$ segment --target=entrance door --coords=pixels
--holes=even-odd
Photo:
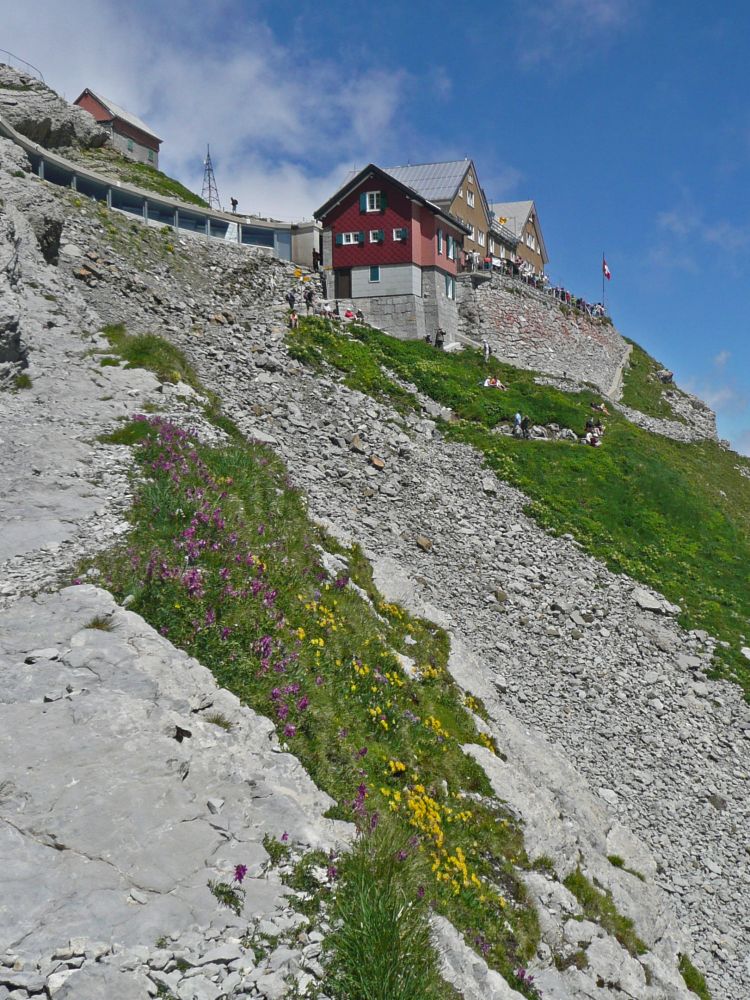
[[[335,297],[346,299],[351,298],[352,283],[351,278],[351,268],[337,269],[335,273]]]

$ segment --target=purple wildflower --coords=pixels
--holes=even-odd
[[[243,864],[240,864],[235,867],[234,875],[234,879],[238,884],[242,883],[247,874],[248,870],[247,866]]]

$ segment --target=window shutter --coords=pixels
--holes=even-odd
[[[449,297],[450,279],[448,275],[445,275],[445,289],[446,297]]]
[[[384,231],[379,229],[376,233],[376,238],[378,242],[384,242]]]
[[[408,238],[408,229],[406,228],[402,228],[400,232],[401,238],[405,242]]]
[[[367,194],[363,192],[359,196],[359,207],[360,213],[365,213],[367,210]]]
[[[364,231],[360,231],[357,235],[357,242],[360,244],[364,244],[365,240],[365,235]]]
[[[342,233],[338,233],[336,234],[335,235],[335,243],[338,247],[339,246],[343,245],[343,235]]]
[[[385,213],[387,206],[387,196],[385,191],[380,191],[380,207],[381,213]]]

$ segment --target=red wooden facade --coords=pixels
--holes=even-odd
[[[437,267],[449,274],[456,274],[458,251],[453,254],[453,260],[448,255],[448,236],[460,245],[464,232],[459,223],[417,194],[371,164],[350,187],[343,187],[344,194],[337,200],[338,194],[319,210],[316,216],[332,234],[332,266],[335,270],[356,267],[379,265],[383,266],[412,263],[421,267]],[[369,212],[366,208],[367,194],[378,192],[386,206]],[[342,244],[341,236],[352,233],[363,234],[360,242]],[[406,234],[395,238],[395,229]],[[442,231],[442,238],[438,241],[438,230]],[[372,233],[379,236],[373,242]]]
[[[161,141],[154,136],[138,128],[129,122],[113,113],[92,94],[87,90],[74,102],[79,106],[90,113],[98,123],[112,122],[113,128],[117,133],[133,140],[141,145],[158,153]]]

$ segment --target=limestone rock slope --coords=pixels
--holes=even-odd
[[[284,343],[283,298],[294,269],[259,252],[187,239],[175,241],[17,172],[15,155],[0,144],[1,258],[16,255],[10,278],[0,286],[0,312],[27,347],[31,388],[0,395],[4,525],[0,566],[2,695],[0,825],[4,869],[25,890],[0,895],[0,996],[140,997],[162,990],[188,997],[283,996],[285,973],[304,966],[306,948],[255,962],[242,948],[237,926],[206,892],[208,873],[226,874],[235,863],[249,863],[258,895],[257,919],[276,933],[295,928],[280,885],[266,868],[262,834],[287,829],[302,844],[334,846],[348,830],[323,818],[327,799],[274,740],[269,723],[236,704],[203,670],[95,587],[55,588],[81,556],[124,530],[129,488],[129,451],[96,439],[117,420],[151,404],[210,439],[211,431],[187,394],[165,389],[146,371],[103,367],[91,352],[104,322],[161,334],[182,346],[243,431],[273,445],[308,496],[311,512],[339,537],[359,540],[372,560],[380,591],[451,630],[453,676],[487,702],[490,729],[507,760],[491,761],[476,748],[497,790],[524,819],[529,854],[549,861],[527,881],[544,929],[534,971],[545,999],[688,1000],[677,970],[677,953],[694,952],[718,1000],[745,1000],[750,993],[750,954],[747,781],[750,774],[750,715],[736,688],[706,679],[713,642],[707,634],[680,630],[670,604],[589,558],[568,538],[551,538],[523,514],[524,496],[489,476],[472,450],[442,440],[428,412],[406,418],[343,385],[335,372],[314,375],[289,357]],[[608,890],[649,948],[633,957],[597,925],[589,925],[561,880],[578,866]],[[449,927],[435,923],[447,971],[467,997],[493,995],[487,966]],[[47,256],[29,217],[30,205],[48,196],[64,220],[57,255]],[[590,968],[557,970],[551,956],[570,957],[584,948]],[[234,725],[229,734],[207,718],[218,711]],[[367,463],[371,452],[383,456],[381,469]],[[356,433],[363,449],[347,445]]]
[[[67,102],[39,80],[5,64],[0,64],[0,112],[14,128],[33,141],[47,148],[74,147],[96,147],[104,145],[108,139],[108,134],[87,111]]]

